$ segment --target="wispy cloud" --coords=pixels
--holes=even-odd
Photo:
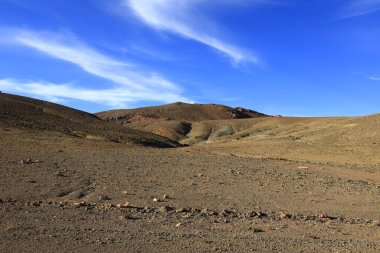
[[[374,76],[368,76],[367,79],[374,81],[380,81],[380,76],[376,75]]]
[[[0,89],[5,91],[33,95],[54,102],[61,102],[67,99],[73,99],[102,104],[117,108],[119,107],[123,107],[131,103],[142,100],[154,100],[167,102],[182,101],[189,101],[189,100],[176,94],[168,93],[158,95],[153,90],[149,92],[133,92],[123,86],[107,89],[91,89],[81,88],[71,84],[56,84],[48,82],[40,81],[35,82],[31,81],[8,79],[0,79]],[[150,95],[150,99],[146,97]]]
[[[258,63],[259,59],[253,54],[229,43],[222,40],[209,28],[216,26],[204,15],[202,15],[200,10],[203,5],[227,4],[232,5],[236,5],[257,3],[273,3],[274,1],[266,0],[247,1],[237,0],[233,1],[229,0],[216,1],[196,0],[184,0],[180,1],[172,0],[123,0],[123,3],[131,9],[140,20],[157,30],[166,31],[176,34],[186,38],[194,40],[213,48],[218,51],[231,58],[234,64],[242,62],[249,62]]]
[[[66,98],[78,99],[91,102],[102,103],[115,107],[126,107],[129,103],[139,101],[152,101],[167,102],[184,101],[190,102],[192,101],[180,95],[181,91],[179,86],[167,80],[156,73],[151,73],[143,71],[138,67],[132,63],[117,60],[101,53],[81,42],[72,36],[65,36],[48,33],[39,33],[28,31],[15,32],[11,39],[16,43],[44,53],[50,56],[76,65],[85,71],[95,76],[102,78],[107,81],[112,87],[108,89],[87,89],[67,84],[55,84],[48,82],[26,82],[8,79],[3,79],[0,86],[3,90],[16,91],[22,91],[26,93],[43,96],[51,99]]]
[[[379,11],[380,11],[380,0],[350,0],[344,9],[342,14],[341,17],[342,19],[355,17],[365,15]]]

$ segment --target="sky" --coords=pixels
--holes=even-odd
[[[380,112],[380,0],[144,0],[32,0],[0,0],[0,91],[51,101],[90,112],[165,104],[180,101],[190,103],[212,103],[248,108],[272,115],[297,116],[347,116],[366,115]]]

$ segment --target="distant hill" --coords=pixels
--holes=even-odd
[[[101,119],[118,123],[120,125],[149,132],[169,138],[173,140],[187,144],[193,143],[189,138],[188,134],[192,131],[194,125],[197,125],[198,122],[208,121],[229,120],[250,119],[268,117],[268,115],[253,110],[245,109],[240,107],[234,108],[222,105],[214,104],[190,104],[179,102],[160,106],[145,107],[134,109],[115,110],[100,112],[96,114]]]
[[[161,136],[131,128],[121,126],[112,122],[106,122],[102,120],[95,115],[71,108],[40,100],[14,95],[4,93],[0,93],[0,128],[17,128],[27,130],[33,130],[54,131],[77,137],[91,139],[100,139],[109,140],[117,142],[127,142],[151,146],[164,147],[175,147],[180,145],[176,142]]]
[[[134,109],[113,110],[109,111],[100,112],[95,115],[105,120],[122,120],[126,123],[131,123],[143,121],[150,119],[179,120],[178,121],[196,122],[208,120],[237,119],[262,117],[268,115],[255,111],[238,107],[239,108],[232,108],[227,106],[214,104],[190,104],[180,102],[159,106],[146,107]]]

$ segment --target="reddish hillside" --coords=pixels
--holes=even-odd
[[[105,120],[123,120],[124,123],[129,123],[145,121],[149,119],[155,119],[174,120],[191,122],[195,122],[209,120],[234,119],[253,118],[267,116],[267,115],[251,110],[242,108],[232,108],[227,106],[214,104],[190,104],[179,102],[160,106],[147,107],[134,109],[114,110],[97,113],[97,116]]]

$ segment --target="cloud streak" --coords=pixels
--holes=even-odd
[[[376,81],[380,81],[380,76],[371,76],[367,77],[369,80]]]
[[[341,16],[342,19],[351,18],[365,15],[380,11],[380,0],[350,0],[346,6],[343,11],[343,13]]]
[[[242,62],[252,62],[257,64],[259,60],[256,56],[238,47],[225,42],[214,35],[206,28],[213,26],[212,22],[203,15],[200,14],[199,8],[206,3],[211,4],[216,4],[210,1],[200,0],[185,0],[181,1],[169,0],[123,0],[124,4],[130,8],[138,18],[151,27],[157,30],[165,31],[173,33],[189,39],[195,40],[220,52],[232,59],[233,63],[236,64]],[[228,0],[217,1],[220,4],[234,4],[263,3],[271,3],[274,1],[242,1],[238,0],[234,1]]]
[[[78,40],[72,36],[65,36],[48,33],[38,33],[27,31],[17,32],[11,37],[14,43],[39,51],[54,58],[74,64],[82,69],[86,72],[106,80],[112,87],[108,89],[100,89],[100,90],[80,88],[69,84],[55,84],[48,82],[35,82],[6,79],[1,80],[0,86],[3,90],[14,91],[22,91],[29,94],[38,95],[51,99],[68,98],[106,104],[113,107],[126,107],[129,103],[139,101],[156,101],[168,103],[177,101],[192,102],[192,101],[180,95],[181,89],[175,84],[167,80],[156,73],[146,73],[132,63],[116,60],[93,49]]]
[[[0,79],[0,89],[10,92],[15,92],[37,96],[53,102],[61,102],[67,99],[73,99],[102,104],[112,107],[122,107],[127,104],[142,100],[147,100],[147,96],[150,96],[154,101],[157,95],[154,91],[148,92],[132,92],[128,89],[124,87],[118,87],[107,89],[89,89],[76,87],[71,84],[57,84],[41,81],[36,82],[10,79]],[[166,94],[161,94],[157,100],[158,101],[172,102],[177,101],[185,101],[188,99],[174,94],[168,93]]]

